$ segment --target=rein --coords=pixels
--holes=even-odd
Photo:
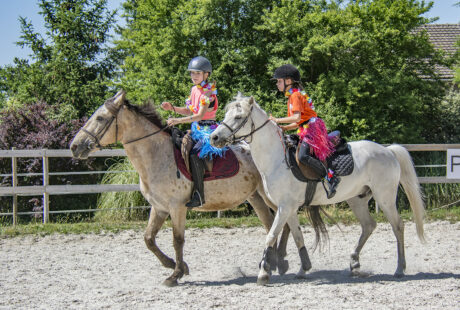
[[[167,126],[159,130],[152,133],[146,135],[139,138],[134,139],[127,142],[123,143],[125,145],[136,142],[143,139],[157,134],[164,131],[165,130],[171,126]]]
[[[110,105],[104,104],[108,111],[111,113],[112,117],[106,124],[98,133],[94,134],[84,128],[80,129],[92,138],[97,148],[101,149],[102,147],[100,141],[104,136],[112,124],[115,119],[116,132],[115,141],[111,144],[115,144],[118,140],[118,117],[117,117],[119,110],[114,108]],[[154,132],[138,138],[133,139],[127,142],[123,143],[125,145],[136,142],[157,134],[165,130],[171,126],[165,126],[165,127]]]

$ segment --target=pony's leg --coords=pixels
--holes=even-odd
[[[265,193],[263,191],[257,191],[247,199],[248,201],[254,209],[258,217],[263,224],[267,232],[268,233],[272,225],[274,217],[269,207],[269,206],[275,209],[277,208],[265,197]],[[278,271],[281,275],[287,272],[289,268],[289,262],[285,260],[287,243],[289,236],[289,226],[285,225],[281,239],[278,245],[275,250],[277,255],[276,257],[276,261],[271,261],[270,263],[272,271],[278,267]]]
[[[247,198],[247,200],[253,208],[259,218],[264,226],[267,232],[269,231],[273,222],[274,217],[262,196],[256,191],[251,196]]]
[[[286,248],[287,250],[287,245],[290,232],[290,230],[289,225],[286,224],[283,229],[283,231],[278,245],[277,252],[277,259],[278,273],[281,275],[285,274],[289,268],[289,264],[288,260],[283,259],[286,257],[287,253]]]
[[[170,214],[173,231],[173,244],[175,251],[176,257],[176,261],[175,268],[173,274],[164,281],[163,284],[170,287],[179,285],[178,284],[177,280],[181,278],[184,274],[189,275],[189,270],[187,265],[183,259],[183,250],[185,239],[184,237],[185,233],[185,227],[187,208],[181,207],[171,208]]]
[[[306,272],[311,269],[312,265],[310,260],[308,254],[306,247],[305,247],[303,235],[301,230],[296,210],[293,210],[287,221],[292,233],[294,240],[299,251],[299,255],[301,260],[301,266],[299,271],[296,275],[296,278],[304,278]]]
[[[396,205],[396,199],[398,184],[393,187],[389,193],[390,188],[387,187],[384,193],[380,193],[373,191],[375,200],[390,223],[393,231],[397,241],[398,262],[394,277],[403,277],[406,266],[404,244],[404,224],[399,215]]]
[[[273,248],[276,242],[277,237],[286,223],[288,219],[291,214],[292,209],[289,209],[289,207],[285,207],[279,206],[272,226],[269,232],[266,237],[265,248],[262,259],[259,265],[259,273],[257,281],[257,285],[264,285],[268,283],[270,278],[271,272],[270,262],[272,262],[276,259],[276,255]]]
[[[357,196],[346,201],[358,219],[360,223],[362,230],[358,243],[351,255],[350,268],[352,275],[359,275],[360,265],[359,258],[360,252],[368,239],[376,227],[376,221],[371,217],[368,206],[368,202],[371,196],[370,195],[365,197],[361,198]]]
[[[152,251],[162,264],[164,267],[174,269],[176,264],[175,264],[174,260],[169,257],[162,252],[158,247],[156,243],[156,236],[169,214],[166,212],[156,210],[152,206],[150,214],[148,225],[144,234],[144,240],[148,249]]]

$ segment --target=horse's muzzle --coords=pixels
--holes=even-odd
[[[215,132],[213,132],[210,136],[210,144],[215,147],[220,148],[226,146],[225,140],[220,138],[219,134]]]
[[[73,141],[71,145],[70,144],[70,149],[74,158],[83,159],[87,159],[90,152],[91,153],[95,148],[95,143],[91,141],[87,142],[82,142],[78,143],[77,141]]]

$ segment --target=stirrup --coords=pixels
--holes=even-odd
[[[336,193],[336,187],[340,181],[340,178],[338,178],[337,182],[334,182],[332,183],[325,178],[323,178],[322,183],[324,189],[326,193],[327,199],[330,199],[334,197]]]
[[[327,199],[330,199],[334,197],[336,193],[336,190],[334,189],[330,189],[330,191],[326,191],[327,197]]]
[[[191,208],[190,209],[197,207],[201,207],[203,205],[204,201],[201,196],[199,192],[198,191],[194,191],[192,195],[192,197],[190,201],[185,204],[187,208]]]
[[[327,192],[327,198],[330,199],[334,197],[336,193],[336,188],[340,182],[340,178],[337,176],[335,176],[328,182],[329,186],[329,191],[325,191]]]

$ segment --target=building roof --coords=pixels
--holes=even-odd
[[[428,24],[420,27],[419,30],[425,30],[429,37],[430,41],[435,47],[435,48],[444,50],[448,55],[453,55],[458,48],[455,43],[460,39],[460,24]],[[454,76],[454,70],[453,70],[446,67],[438,66],[436,68],[440,75],[441,79],[446,80],[452,80]]]

